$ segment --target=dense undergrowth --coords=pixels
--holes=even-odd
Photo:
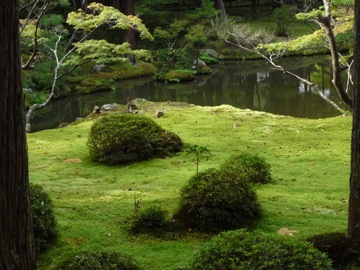
[[[166,159],[154,159],[129,165],[109,167],[91,162],[86,144],[92,121],[82,121],[61,129],[49,130],[28,134],[30,181],[42,185],[52,199],[57,222],[59,239],[56,246],[38,258],[38,269],[50,269],[63,260],[65,255],[83,249],[111,252],[125,252],[133,257],[143,269],[154,270],[180,269],[188,266],[211,235],[192,231],[179,234],[175,233],[166,238],[143,234],[134,235],[129,233],[129,225],[134,212],[151,207],[164,209],[169,219],[178,206],[181,190],[196,172],[196,167],[191,157],[183,152]],[[142,102],[137,104],[140,114],[153,117],[156,110],[166,111],[164,117],[154,119],[161,127],[178,134],[185,143],[206,146],[213,153],[208,160],[200,160],[198,171],[202,172],[210,168],[217,168],[229,157],[243,152],[261,155],[272,167],[272,181],[265,185],[254,185],[262,211],[262,218],[256,227],[258,231],[287,238],[305,239],[316,234],[331,232],[346,232],[351,116],[315,120],[294,118],[238,109],[226,105],[215,107],[200,107],[179,103],[158,103]]]

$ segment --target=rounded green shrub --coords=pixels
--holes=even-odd
[[[333,265],[335,269],[354,269],[354,267],[360,267],[360,239],[349,239],[344,233],[336,232],[331,232],[313,236],[307,239],[307,240],[313,244],[315,248],[327,254],[329,258],[333,261]]]
[[[165,210],[158,207],[150,207],[136,215],[132,221],[131,227],[131,231],[134,233],[144,233],[153,234],[157,235],[160,234],[166,230],[168,226],[169,222],[168,222],[166,217],[167,213]]]
[[[190,269],[195,270],[206,270],[210,269],[225,270],[257,270],[261,269],[272,270],[307,270],[311,269],[322,270],[328,270],[332,269],[331,262],[325,254],[317,250],[308,242],[286,237],[274,235],[268,235],[255,232],[251,233],[244,230],[237,230],[223,233],[213,238],[203,247],[195,258]]]
[[[60,262],[56,269],[61,270],[91,270],[95,269],[108,270],[139,270],[141,269],[135,261],[130,257],[126,255],[116,252],[108,252],[96,250],[90,251],[86,250],[84,251],[79,251],[66,256],[66,259]]]
[[[272,181],[271,172],[271,166],[265,160],[265,159],[255,154],[241,153],[242,154],[232,156],[225,161],[220,167],[220,169],[230,173],[234,173],[240,177],[251,183],[259,183],[264,184],[268,183]]]
[[[182,222],[189,228],[207,232],[214,232],[251,226],[256,219],[260,216],[260,207],[255,193],[252,187],[242,179],[238,177],[234,174],[230,174],[224,171],[219,171],[214,169],[210,169],[204,172],[201,172],[193,176],[189,181],[188,185],[181,190],[180,206],[174,217]]]
[[[150,159],[156,157],[163,157],[172,154],[182,148],[178,144],[176,148],[174,142],[176,136],[178,141],[182,140],[172,133],[169,140],[162,134],[166,132],[155,122],[149,118],[133,114],[108,114],[95,121],[91,128],[87,144],[89,149],[91,160],[108,165],[126,164]],[[164,145],[168,142],[168,146]]]
[[[56,225],[52,202],[49,196],[39,184],[30,183],[29,191],[33,226],[34,240],[35,248],[35,252],[37,255],[45,251],[52,245],[56,242],[57,238],[57,234]]]

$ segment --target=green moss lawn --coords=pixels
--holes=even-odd
[[[139,113],[151,117],[164,128],[178,134],[185,143],[205,146],[213,152],[210,159],[200,161],[200,170],[219,166],[227,157],[240,152],[247,152],[261,155],[271,164],[274,183],[255,187],[262,207],[263,218],[256,229],[276,235],[280,229],[293,231],[291,237],[303,238],[320,233],[337,231],[346,232],[350,149],[351,116],[314,120],[294,118],[238,109],[225,105],[217,107],[200,107],[186,104],[166,103],[139,103]],[[50,195],[53,201],[60,237],[57,245],[37,260],[39,269],[51,269],[65,253],[84,248],[93,248],[111,251],[121,251],[133,256],[145,270],[161,270],[180,269],[189,264],[195,254],[208,237],[192,232],[161,239],[148,236],[133,236],[128,233],[128,221],[134,210],[134,202],[141,199],[141,210],[156,205],[165,209],[171,214],[176,209],[181,189],[195,172],[196,167],[191,156],[183,152],[169,159],[156,159],[126,166],[107,167],[90,162],[86,143],[92,120],[73,124],[64,128],[44,131],[28,134],[30,181],[41,184]],[[154,118],[157,109],[165,109],[165,116],[158,119]]]

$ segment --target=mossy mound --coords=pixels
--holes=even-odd
[[[149,118],[135,114],[110,114],[98,119],[91,127],[89,137],[87,144],[90,152],[90,156],[93,161],[109,165],[127,164],[150,159],[155,157],[164,158],[182,150],[183,144],[180,138],[174,133],[164,130],[155,122]]]
[[[164,76],[164,80],[168,82],[181,82],[194,80],[194,74],[195,72],[191,70],[169,70]]]
[[[144,62],[140,62],[134,65],[127,63],[120,62],[115,64],[109,65],[106,70],[95,73],[91,72],[91,64],[85,66],[81,68],[78,75],[69,77],[67,81],[72,91],[78,94],[88,94],[92,93],[111,89],[116,81],[133,78],[135,77],[150,76],[154,75],[157,69],[154,65]]]

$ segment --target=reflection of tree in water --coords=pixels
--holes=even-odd
[[[96,93],[91,95],[69,97],[61,100],[56,100],[45,114],[36,115],[33,126],[34,130],[57,127],[62,122],[72,122],[78,117],[83,117],[89,114],[95,105],[99,106],[111,103],[126,104],[127,96],[132,99],[141,98],[154,102],[169,101],[186,102],[197,105],[206,106],[212,106],[227,104],[244,109],[260,110],[276,114],[314,118],[337,115],[336,111],[319,97],[317,93],[306,87],[293,78],[277,71],[273,71],[262,61],[239,61],[237,62],[227,62],[214,66],[214,74],[198,77],[194,81],[183,83],[162,83],[156,82],[150,77],[119,81],[115,86],[116,90]],[[328,87],[330,81],[328,64],[309,57],[307,58],[292,58],[285,63],[290,70],[306,78],[315,79],[318,84],[323,86],[324,91],[331,91],[328,93],[334,101],[338,95]],[[291,69],[290,63],[297,68]],[[315,60],[321,64],[314,65]]]

